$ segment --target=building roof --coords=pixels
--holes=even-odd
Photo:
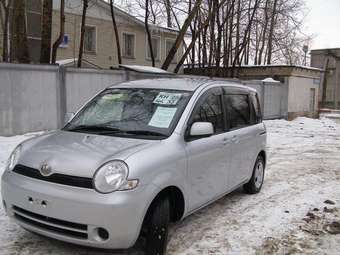
[[[144,27],[145,25],[144,21],[141,20],[127,12],[116,5],[114,5],[115,11],[123,16],[125,16],[129,17],[129,19],[135,22],[135,23]],[[179,31],[179,30],[175,28],[171,28],[157,25],[149,23],[149,25],[150,29],[164,31],[171,33],[178,33]],[[97,3],[106,8],[110,8],[110,4],[106,1],[104,0],[101,0],[97,1]]]
[[[258,66],[243,66],[232,68],[225,68],[221,67],[219,68],[215,67],[195,68],[185,68],[184,71],[185,74],[201,75],[217,77],[236,77],[247,80],[252,79],[262,79],[266,78],[271,77],[282,82],[284,77],[295,76],[300,77],[319,78],[324,70],[317,68],[304,66],[290,65],[262,65]]]
[[[323,52],[332,51],[340,51],[340,48],[323,48],[321,49],[315,49],[311,50],[311,54],[312,53],[319,51],[325,51]]]

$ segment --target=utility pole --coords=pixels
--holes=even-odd
[[[338,92],[339,84],[339,78],[340,72],[339,74],[340,64],[340,59],[339,57],[335,59],[335,65],[336,69],[335,73],[336,77],[335,79],[334,100],[334,108],[337,109],[338,109],[338,101],[339,99],[338,94],[339,90]]]
[[[309,47],[308,49],[308,45],[304,45],[303,47],[304,57],[304,66],[307,66],[307,54]]]

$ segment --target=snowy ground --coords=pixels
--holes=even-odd
[[[267,121],[269,161],[267,166],[265,184],[260,194],[250,196],[243,194],[242,190],[238,190],[190,216],[180,223],[171,226],[168,254],[292,254],[340,254],[340,126],[327,119],[315,120],[304,118],[299,118],[291,122],[280,120]],[[110,252],[85,248],[64,243],[34,235],[21,229],[7,219],[2,208],[0,208],[0,255],[7,254],[63,254],[67,255],[94,254],[107,254]],[[32,136],[28,135],[5,138],[0,136],[0,174],[3,170],[6,160],[11,150],[20,142]]]

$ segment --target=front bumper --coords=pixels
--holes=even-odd
[[[93,190],[66,186],[37,180],[11,172],[5,172],[2,178],[2,186],[1,184],[2,197],[6,206],[8,216],[24,228],[48,237],[76,244],[107,249],[124,249],[133,246],[139,235],[142,223],[149,204],[149,200],[156,191],[157,187],[152,185],[141,186],[132,191],[121,191],[108,194],[101,194]],[[108,232],[108,237],[106,240],[99,232],[100,227]]]

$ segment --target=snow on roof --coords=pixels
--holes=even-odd
[[[262,82],[268,82],[275,83],[279,83],[281,82],[273,79],[274,78],[269,77],[264,79],[263,78]]]
[[[268,65],[243,65],[239,67],[244,68],[268,68],[272,67],[285,68],[299,68],[311,70],[318,71],[323,71],[323,69],[308,66],[298,65],[291,65],[275,64],[272,64]]]
[[[119,66],[125,69],[137,72],[144,73],[162,74],[169,74],[174,75],[174,73],[169,72],[159,68],[149,66],[137,65],[121,65],[123,64],[119,65]]]
[[[71,64],[79,60],[77,58],[73,58],[71,59],[65,59],[56,61],[57,64],[62,66],[65,65]]]

